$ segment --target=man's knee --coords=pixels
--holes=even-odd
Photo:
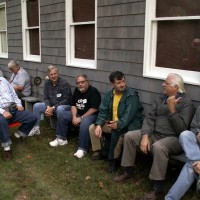
[[[162,154],[162,155],[166,154],[167,155],[168,154],[168,150],[164,145],[159,142],[155,142],[154,144],[153,142],[151,149],[152,147],[152,151],[153,155],[158,154],[156,155],[160,154],[158,155]]]
[[[59,105],[56,110],[56,114],[59,115],[59,114],[63,114],[63,112],[66,112],[71,110],[71,106],[69,105]]]
[[[63,106],[58,106],[56,110],[56,115],[59,116],[57,115],[62,115],[64,111],[64,110]]]
[[[181,143],[186,140],[191,139],[192,135],[194,135],[194,133],[190,131],[186,130],[187,131],[184,131],[180,134],[179,139],[180,143]],[[196,137],[195,136],[195,138],[196,138]]]
[[[138,134],[140,134],[138,131],[138,130],[134,131],[130,131],[124,134],[124,143],[132,141],[136,141],[138,137]]]
[[[36,103],[33,105],[33,111],[36,110],[38,110],[40,107],[42,103],[40,102]]]

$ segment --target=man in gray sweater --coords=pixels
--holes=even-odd
[[[114,177],[114,182],[124,182],[129,181],[133,179],[134,171],[134,165],[138,146],[143,153],[147,154],[151,153],[153,156],[153,161],[149,176],[149,178],[153,181],[154,185],[153,190],[140,199],[147,200],[161,199],[163,194],[162,192],[163,190],[164,182],[169,159],[169,155],[182,153],[181,145],[179,143],[178,137],[180,133],[188,128],[190,123],[193,116],[194,108],[191,100],[186,93],[184,87],[184,83],[182,77],[176,74],[169,74],[166,79],[163,83],[163,91],[164,95],[156,99],[153,104],[152,109],[146,116],[143,123],[141,130],[131,131],[125,134],[124,141],[124,146],[121,164],[125,168],[125,172],[118,176]]]

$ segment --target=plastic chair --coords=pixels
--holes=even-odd
[[[14,128],[20,126],[22,124],[19,122],[15,122],[11,123],[7,126],[10,128]]]

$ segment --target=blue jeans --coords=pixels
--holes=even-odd
[[[36,126],[39,126],[41,118],[41,114],[44,113],[45,113],[46,109],[46,106],[44,102],[38,102],[40,103],[35,103],[33,107],[33,112],[35,115],[37,119]],[[56,115],[58,115],[61,111],[62,113],[64,109],[70,107],[69,105],[61,105],[57,107],[56,111]]]
[[[83,118],[80,124],[79,136],[79,140],[78,149],[85,150],[83,151],[88,151],[90,146],[90,141],[91,143],[89,132],[89,126],[95,122],[97,117],[97,115],[95,114],[93,115],[91,115]]]
[[[97,115],[89,115],[91,116],[84,117],[81,122],[80,124],[79,139],[78,149],[81,149],[85,151],[88,151],[90,145],[89,126],[95,122],[97,117]],[[57,115],[57,122],[56,133],[56,137],[61,139],[66,140],[67,138],[67,137],[69,126],[72,120],[72,116],[71,113],[70,108],[65,108],[63,111],[58,114]]]
[[[1,146],[4,147],[8,146],[12,143],[9,136],[9,131],[8,127],[9,123],[18,122],[22,123],[18,130],[20,131],[21,136],[27,136],[32,129],[36,123],[36,116],[33,114],[29,112],[24,110],[25,111],[19,111],[17,109],[15,113],[12,113],[12,118],[10,119],[6,119],[2,116],[4,115],[0,115],[0,134]]]
[[[57,111],[57,116],[56,133],[56,137],[61,139],[66,140],[67,138],[68,131],[70,123],[71,123],[72,117],[71,110],[71,106],[67,105],[69,106],[63,107],[59,107],[59,111],[57,108],[58,113]]]
[[[187,159],[187,161],[183,168],[182,169],[180,174],[178,178],[165,197],[165,200],[180,200],[184,195],[198,176],[193,169],[192,164],[196,161],[200,161],[200,145],[197,141],[196,136],[193,132],[189,131],[186,131],[182,132],[179,138],[180,143],[183,148],[184,151]]]

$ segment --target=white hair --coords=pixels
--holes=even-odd
[[[20,67],[19,64],[20,63],[16,60],[11,60],[8,64],[8,68],[11,69],[16,66],[19,67]]]
[[[172,76],[173,78],[172,79],[172,83],[170,84],[175,85],[179,86],[178,87],[178,91],[179,93],[183,93],[186,92],[185,88],[184,87],[184,83],[183,79],[180,75],[173,73],[171,73],[167,76]]]
[[[48,74],[54,69],[58,71],[58,68],[56,66],[52,65],[48,66],[47,74],[48,72]]]

